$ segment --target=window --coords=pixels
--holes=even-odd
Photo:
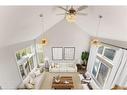
[[[28,61],[25,65],[26,76],[27,75],[28,75],[30,71],[30,67]]]
[[[30,70],[32,70],[34,67],[33,57],[31,57],[28,61],[30,66]]]
[[[104,46],[102,46],[98,48],[98,53],[101,54],[103,53]]]
[[[102,63],[101,63],[98,74],[97,79],[101,86],[103,86],[105,82],[109,71],[109,67]]]
[[[17,62],[21,77],[23,78],[21,79],[25,79],[28,74],[33,70],[34,66],[34,59],[35,55],[34,57],[34,51],[32,50],[34,50],[32,46],[25,48],[20,50],[16,52],[16,58]]]
[[[27,55],[32,53],[31,47],[26,47],[28,48],[25,48],[21,50],[20,49],[17,53],[16,51],[16,55],[17,61],[21,59],[25,56],[27,56]]]
[[[44,56],[43,45],[41,44],[37,44],[37,49],[36,47],[37,53],[38,61],[40,64],[44,63]]]
[[[93,66],[92,73],[94,78],[97,82],[100,87],[102,88],[104,85],[108,76],[109,70],[110,72],[111,67],[107,65],[108,63],[103,62],[99,59],[101,58],[96,58],[96,59]]]
[[[63,48],[61,47],[53,47],[52,50],[52,59],[55,60],[62,60],[63,58]]]
[[[52,59],[55,60],[74,60],[75,58],[75,47],[52,47]]]
[[[23,79],[25,79],[26,76],[23,68],[23,65],[19,65],[20,72]]]
[[[108,77],[108,75],[113,66],[113,61],[116,54],[116,52],[117,48],[111,46],[105,45],[101,46],[100,46],[97,51],[97,54],[96,59],[93,66],[92,72],[93,76],[97,83],[100,88],[102,88],[105,84],[106,80]]]
[[[75,48],[73,47],[64,47],[64,59],[67,60],[73,60],[75,56]]]
[[[113,60],[116,52],[114,49],[106,48],[105,47],[104,55],[105,57],[111,60]]]
[[[106,46],[102,46],[100,47],[99,47],[97,52],[99,55],[97,56],[103,57],[110,61],[114,61],[113,60],[116,54],[117,49],[114,47]]]
[[[96,77],[98,70],[100,61],[98,61],[100,60],[96,58],[93,68],[92,73],[94,76],[95,77]]]
[[[118,64],[122,64],[119,62],[122,60],[120,60],[122,56],[122,50],[120,48],[112,46],[106,44],[102,44],[104,45],[99,47],[98,48],[95,60],[93,64],[92,71],[91,69],[92,76],[95,82],[98,86],[98,87],[103,88],[111,87],[110,86],[114,83],[110,83],[113,82],[115,77],[116,77],[117,71],[120,65]],[[117,55],[117,59],[116,57]]]

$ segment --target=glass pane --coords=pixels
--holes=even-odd
[[[27,75],[29,74],[30,70],[29,63],[27,62],[25,66],[25,68]]]
[[[38,52],[38,59],[40,63],[44,63],[44,61],[43,52]]]
[[[113,60],[114,57],[116,52],[115,50],[106,48],[104,54],[104,56],[110,59],[111,60]]]
[[[40,63],[44,63],[44,58],[43,49],[43,45],[41,44],[37,44],[37,54],[39,62]]]
[[[98,48],[98,53],[101,54],[102,54],[104,47],[105,46],[102,46]]]
[[[16,55],[17,61],[21,59],[25,56],[26,56],[31,53],[31,47],[27,47],[29,48],[25,48],[20,50],[16,52]]]
[[[30,48],[26,48],[26,52],[27,54],[31,54],[31,48],[29,47]]]
[[[75,54],[75,47],[65,47],[64,50],[64,59],[67,60],[74,60]]]
[[[43,45],[41,44],[37,44],[37,52],[43,52]]]
[[[34,57],[30,58],[29,62],[31,69],[31,71],[34,67],[33,58]]]
[[[96,78],[97,70],[98,72],[99,62],[100,62],[96,57],[96,60],[95,60],[92,72],[92,73]]]
[[[107,76],[109,69],[107,66],[102,63],[101,64],[97,78],[97,79],[101,86],[103,86],[107,77]]]
[[[53,47],[52,50],[52,59],[55,60],[62,60],[63,58],[63,48],[61,47]]]
[[[23,79],[26,77],[24,71],[23,66],[21,64],[19,67],[21,75]]]
[[[17,61],[21,59],[21,57],[20,52],[17,52],[16,55]]]

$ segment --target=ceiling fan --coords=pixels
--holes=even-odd
[[[89,6],[81,6],[77,8],[77,9],[72,6],[68,7],[70,6],[66,6],[66,8],[62,7],[57,7],[65,11],[65,13],[57,14],[58,15],[65,15],[66,20],[69,22],[75,22],[77,14],[78,15],[87,15],[87,13],[83,13],[79,12],[87,8]]]

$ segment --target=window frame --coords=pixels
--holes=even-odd
[[[51,48],[52,54],[52,60],[63,60],[63,47],[53,47]],[[58,58],[59,59],[54,59],[53,54],[53,48],[57,48],[62,49],[62,54],[60,59]]]
[[[75,58],[75,47],[64,47],[64,48],[63,52],[64,50],[63,55],[64,55],[63,58],[65,60],[74,60]],[[68,49],[73,49],[73,57],[74,58],[70,59],[65,58],[65,50]]]

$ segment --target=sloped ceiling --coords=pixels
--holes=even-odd
[[[57,23],[63,19],[64,19],[64,16],[59,16],[55,14],[59,13],[63,13],[65,11],[61,10],[55,6],[17,6],[13,7],[1,6],[0,9],[0,47],[6,46],[8,45],[17,43],[34,39],[36,38],[44,32],[51,28],[52,27]],[[78,16],[76,22],[77,25],[90,35],[93,36],[95,36],[97,30],[98,16],[98,15],[102,15],[103,17],[100,27],[98,35],[99,37],[104,38],[113,39],[123,41],[127,41],[127,36],[126,38],[127,32],[127,7],[119,6],[98,6],[100,7],[94,6],[90,6],[87,9],[82,11],[82,12],[87,13],[89,14],[86,16]],[[39,17],[39,14],[43,13],[43,19]],[[44,21],[42,24],[42,20]]]
[[[100,28],[99,26],[98,36],[102,38],[106,38],[110,39],[123,41],[127,41],[127,35],[126,37],[127,33],[127,7],[119,6],[102,6],[98,7],[96,6],[92,6],[94,7],[89,7],[88,12],[89,15],[86,17],[82,17],[78,18],[77,23],[78,25],[88,33],[93,36],[95,36],[96,32],[98,29],[97,30],[97,25],[99,20],[98,15],[102,15],[103,17],[101,21]]]
[[[0,47],[1,47],[17,43],[34,39],[39,36],[43,32],[47,30],[55,24],[63,19],[63,16],[56,16],[56,11],[60,11],[53,7],[46,7],[32,6],[34,7],[28,6],[20,6],[10,7],[4,6],[6,7],[0,7]],[[43,18],[40,18],[40,14],[43,14]]]

